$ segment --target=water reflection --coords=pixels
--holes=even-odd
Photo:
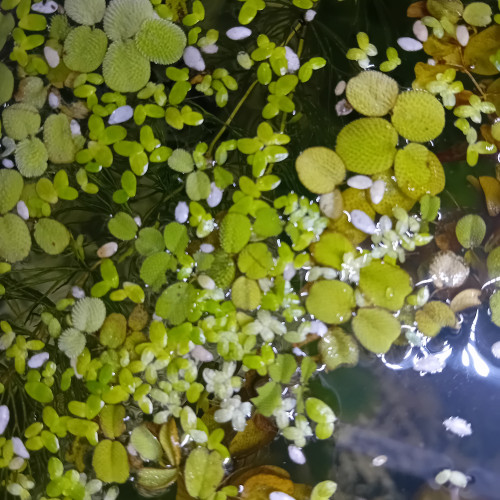
[[[337,467],[341,465],[341,456],[351,457],[363,471],[357,480],[363,482],[362,477],[386,475],[381,489],[379,476],[372,487],[357,488],[351,473],[351,484],[340,473],[336,473],[344,499],[419,499],[464,498],[478,500],[498,500],[500,496],[500,453],[498,423],[500,419],[500,361],[491,353],[491,347],[500,337],[500,329],[493,326],[484,310],[464,318],[460,331],[446,330],[423,346],[396,349],[385,357],[364,359],[358,368],[339,370],[326,375],[322,383],[338,395],[342,423],[338,428],[336,445]],[[433,479],[438,472],[446,468],[463,471],[471,482],[462,492],[455,488],[439,490]],[[451,417],[458,417],[471,425],[472,435],[460,437],[449,430],[442,423]],[[365,400],[358,400],[350,391],[361,391],[355,381],[363,371],[367,375],[364,388]],[[378,468],[376,457],[387,456],[385,464]],[[366,401],[366,391],[371,392],[372,400]],[[363,410],[355,412],[351,405],[357,405]]]

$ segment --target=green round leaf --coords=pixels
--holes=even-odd
[[[70,240],[70,233],[64,225],[54,219],[42,218],[35,224],[34,237],[36,242],[44,252],[50,255],[57,255],[63,252],[69,244]]]
[[[324,280],[314,283],[309,292],[306,302],[307,311],[321,321],[331,324],[340,324],[349,320],[355,305],[354,293],[351,287],[345,283],[337,280],[330,281]]]
[[[373,260],[369,265],[361,269],[360,274],[359,288],[363,294],[366,300],[377,306],[383,307],[392,311],[397,311],[403,307],[405,299],[412,291],[410,283],[410,276],[403,270],[398,267],[383,262],[378,260]]]
[[[124,483],[128,480],[130,472],[127,452],[124,446],[119,442],[106,439],[98,443],[95,449],[92,461],[92,465],[98,479],[105,482],[113,483]]]
[[[11,99],[14,89],[14,77],[11,71],[4,63],[0,62],[0,81],[3,83],[0,87],[0,105],[2,105]],[[2,44],[0,39],[0,49]]]
[[[20,198],[24,185],[23,179],[20,173],[15,170],[3,169],[0,172],[0,214],[4,214],[10,211],[16,205]]]
[[[459,242],[463,247],[468,249],[480,246],[486,234],[486,225],[483,219],[478,215],[471,214],[463,217],[459,220],[456,226],[456,235]]]
[[[108,228],[111,234],[117,238],[124,241],[128,241],[134,239],[136,235],[138,228],[137,224],[133,218],[129,214],[122,212],[118,212],[108,223]]]
[[[333,370],[342,365],[356,365],[358,361],[359,353],[358,345],[352,336],[347,334],[340,327],[336,327],[329,330],[320,340],[318,346],[318,351],[323,362],[328,370]]]
[[[26,258],[29,254],[31,247],[31,238],[29,230],[24,220],[18,216],[10,213],[0,218],[0,258],[12,263],[20,261]]]
[[[274,264],[273,256],[264,243],[253,243],[246,246],[240,253],[238,257],[238,268],[250,278],[255,279],[260,279],[266,277]]]
[[[387,352],[393,343],[398,337],[401,331],[401,326],[398,320],[389,312],[383,309],[375,308],[360,308],[352,322],[352,327],[355,334],[360,343],[367,349],[375,353],[380,354]]]
[[[249,241],[251,234],[251,224],[249,219],[244,215],[236,213],[229,213],[224,218],[220,226],[219,236],[221,245],[224,251],[228,253],[237,253],[243,249]]]
[[[177,256],[182,255],[185,251],[189,243],[189,238],[187,232],[187,228],[183,225],[179,223],[175,222],[171,222],[165,227],[163,236],[165,244],[168,250]]]
[[[33,399],[43,404],[50,403],[53,399],[53,394],[50,388],[45,384],[41,382],[37,382],[33,381],[25,384],[25,389],[27,394]]]
[[[165,247],[164,239],[160,231],[154,228],[145,228],[140,230],[137,240],[135,242],[135,247],[138,252],[142,255],[146,257],[153,254],[157,252],[162,252]]]
[[[168,270],[174,271],[176,267],[175,259],[169,254],[162,251],[148,256],[141,266],[140,273],[141,280],[148,285],[152,287],[155,292],[160,289],[162,285],[166,283],[166,274]]]
[[[116,313],[111,313],[105,320],[101,328],[100,335],[100,343],[105,346],[116,349],[125,341],[127,330],[127,319],[122,314]]]
[[[167,320],[174,325],[180,325],[186,318],[193,306],[194,301],[196,297],[196,291],[192,285],[184,282],[179,282],[168,287],[161,295],[157,301],[155,311],[157,315]]]
[[[145,425],[141,425],[133,429],[131,434],[130,441],[132,445],[144,460],[158,461],[162,454],[162,448],[160,443],[156,437],[151,433]]]
[[[311,252],[316,262],[325,266],[330,266],[340,271],[343,261],[343,257],[345,253],[353,252],[354,248],[350,241],[343,235],[339,233],[324,232],[321,236],[318,242],[314,243],[311,248]]]
[[[187,176],[186,183],[186,192],[189,198],[194,201],[198,201],[203,199],[207,199],[210,194],[211,190],[210,179],[207,174],[199,170],[191,173]]]
[[[102,325],[106,317],[106,308],[103,301],[97,298],[86,297],[76,302],[72,309],[72,315],[71,315],[73,326],[77,329],[84,332],[92,333],[98,330]]]

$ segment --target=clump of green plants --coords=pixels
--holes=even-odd
[[[325,56],[306,48],[308,29],[321,0],[290,0],[274,6],[260,0],[233,1],[230,14],[235,26],[223,34],[205,20],[209,2],[176,0],[104,0],[34,3],[24,0],[1,0],[0,47],[8,56],[0,65],[2,116],[0,187],[0,294],[3,299],[0,344],[0,487],[19,498],[115,499],[122,484],[133,483],[142,495],[156,495],[175,487],[179,499],[223,500],[230,497],[328,500],[338,487],[331,476],[318,484],[301,484],[281,467],[244,462],[277,438],[286,443],[291,460],[303,465],[308,442],[332,438],[338,416],[312,385],[322,370],[356,365],[360,357],[386,354],[394,345],[421,345],[445,328],[457,328],[459,311],[482,304],[476,289],[459,290],[487,253],[487,274],[495,289],[500,269],[494,237],[485,243],[490,222],[475,214],[463,215],[453,226],[460,249],[435,253],[423,285],[408,263],[424,246],[432,245],[447,178],[446,166],[431,149],[446,128],[458,128],[467,138],[467,162],[472,166],[499,146],[497,106],[473,74],[493,76],[500,71],[497,26],[483,7],[466,6],[458,15],[446,11],[447,1],[429,0],[420,24],[432,29],[423,47],[436,64],[417,63],[413,89],[406,89],[388,74],[402,63],[392,46],[377,69],[372,64],[379,51],[363,31],[356,38],[359,47],[344,52],[351,64],[344,106],[355,113],[325,144],[295,145],[294,128],[305,119],[301,99],[328,64]],[[475,186],[485,192],[489,215],[500,212],[500,186],[496,177],[480,176]],[[258,19],[286,11],[283,34],[259,30]],[[256,119],[242,126],[235,125],[249,101],[258,102]],[[493,323],[500,324],[500,295],[494,290],[489,298]],[[440,289],[453,290],[447,299],[429,298]],[[454,78],[462,70],[471,91]],[[299,188],[289,189],[290,176]],[[480,124],[481,141],[473,124]]]

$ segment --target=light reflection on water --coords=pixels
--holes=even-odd
[[[459,498],[457,491],[449,491],[448,496],[441,496],[433,479],[440,470],[447,468],[463,471],[470,479],[469,485],[461,494],[460,498],[492,500],[500,500],[500,361],[491,354],[491,346],[500,339],[500,329],[492,325],[485,310],[465,318],[460,331],[446,330],[422,347],[397,348],[386,356],[362,360],[360,367],[343,370],[344,374],[332,372],[324,377],[323,384],[337,393],[340,401],[340,422],[336,434],[336,455],[338,460],[344,453],[351,454],[365,469],[358,479],[361,483],[363,473],[365,477],[387,474],[382,486],[377,478],[377,487],[370,490],[369,486],[357,489],[356,484],[345,484],[341,475],[337,478],[344,493],[341,499],[424,499]],[[342,415],[349,412],[349,388],[344,385],[359,370],[368,372],[369,391],[377,392],[375,406],[347,419]],[[471,424],[473,435],[460,437],[445,429],[443,421],[451,417],[460,417]],[[445,366],[437,373],[418,372],[414,368],[415,361],[425,356],[434,356]],[[388,457],[386,462],[377,473],[371,460],[382,455]]]

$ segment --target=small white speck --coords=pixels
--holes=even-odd
[[[346,88],[346,81],[342,80],[339,82],[338,82],[334,90],[335,95],[338,96],[342,95],[344,92]]]
[[[189,210],[188,206],[186,202],[180,201],[177,205],[175,209],[175,220],[179,223],[184,223],[188,220],[189,214]]]
[[[85,292],[82,288],[77,286],[73,286],[71,290],[71,292],[74,298],[79,299],[81,299],[85,297],[86,296]]]
[[[10,169],[14,167],[14,162],[11,160],[7,158],[2,161],[2,165],[6,168]]]
[[[201,50],[203,53],[210,54],[215,54],[217,53],[219,49],[217,45],[215,44],[210,44],[201,48]]]
[[[427,64],[432,65],[430,66],[434,66],[436,65],[436,61],[432,58],[430,58],[427,60]]]
[[[45,2],[42,1],[32,4],[31,9],[32,11],[37,12],[43,14],[51,14],[57,11],[58,7],[58,4],[54,1],[50,0]]]
[[[421,20],[417,20],[413,25],[413,32],[415,36],[419,41],[423,42],[427,41],[428,37],[428,32],[427,25],[423,24]]]
[[[16,209],[18,214],[22,219],[27,220],[29,219],[29,211],[27,206],[24,201],[20,200],[16,205]]]
[[[355,209],[350,212],[350,217],[352,225],[361,231],[367,234],[374,234],[376,230],[376,226],[373,220],[363,211]]]
[[[370,189],[370,196],[372,203],[377,204],[381,202],[383,198],[385,193],[385,189],[386,185],[385,181],[379,179],[374,182]]]
[[[185,64],[190,68],[200,72],[205,70],[205,63],[201,53],[198,48],[193,46],[189,46],[184,50],[183,59]]]
[[[214,246],[210,244],[206,243],[205,243],[200,246],[200,251],[204,253],[212,253],[214,250]]]
[[[118,244],[115,242],[108,242],[100,247],[97,251],[97,254],[99,258],[107,258],[112,256],[117,252],[118,248]]]
[[[458,25],[456,29],[456,37],[461,46],[466,47],[469,41],[469,32],[466,26],[464,25]]]
[[[60,61],[60,57],[58,52],[56,50],[49,46],[45,46],[44,49],[44,55],[46,60],[48,64],[51,68],[55,68],[59,65]]]
[[[466,420],[459,417],[450,417],[443,421],[443,425],[446,429],[446,430],[451,432],[461,437],[470,436],[472,433],[471,424],[466,421]]]
[[[49,358],[49,353],[45,352],[41,352],[32,356],[27,363],[29,368],[36,369],[41,367]]]
[[[70,126],[71,132],[73,136],[77,136],[81,135],[81,129],[79,124],[74,118],[72,121],[71,119]]]
[[[211,191],[207,199],[207,203],[209,207],[215,207],[219,205],[222,199],[223,194],[223,190],[217,187],[215,183],[213,181],[211,184]]]
[[[241,26],[236,26],[226,31],[226,35],[229,39],[237,41],[238,40],[242,40],[247,38],[251,36],[252,32],[249,28]]]
[[[201,345],[196,345],[190,352],[191,356],[196,360],[202,362],[209,362],[213,361],[214,358],[212,353],[211,353]]]
[[[140,227],[142,226],[142,221],[140,216],[136,216],[135,218],[134,216],[134,220],[139,228]]]
[[[9,422],[10,418],[10,413],[9,408],[5,405],[1,405],[0,408],[0,437],[4,432]]]
[[[397,40],[398,45],[403,49],[403,50],[411,52],[420,50],[424,47],[420,41],[410,37],[402,37]]]
[[[288,448],[288,454],[291,460],[295,463],[302,465],[306,463],[306,458],[301,448],[298,447],[294,445],[289,445]]]
[[[306,22],[310,22],[313,21],[317,13],[316,11],[312,9],[308,9],[305,13],[304,15],[304,19]]]
[[[298,56],[290,47],[286,46],[285,47],[285,57],[287,61],[287,62],[288,73],[293,73],[299,70],[300,68],[300,61]]]
[[[372,186],[373,182],[371,178],[367,176],[363,175],[356,175],[354,176],[349,178],[347,181],[348,186],[357,189],[362,190],[370,188]]]
[[[59,106],[60,102],[60,97],[56,94],[53,92],[51,92],[48,97],[48,101],[49,105],[52,109],[56,109]]]
[[[378,467],[382,466],[387,462],[388,458],[386,455],[381,455],[374,457],[372,460],[372,464],[374,467]]]
[[[134,111],[132,107],[128,105],[124,105],[119,107],[112,112],[108,120],[109,125],[113,125],[125,122],[133,117]]]

